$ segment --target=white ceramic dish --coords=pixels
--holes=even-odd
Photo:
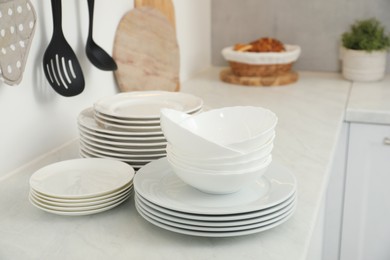
[[[122,125],[142,126],[159,126],[160,124],[160,120],[129,120],[117,118],[94,111],[95,112],[94,114],[95,118],[99,118],[100,120],[109,122],[110,123],[114,123]]]
[[[129,196],[118,202],[105,207],[100,208],[91,210],[75,211],[65,211],[55,210],[49,209],[43,206],[41,206],[34,202],[34,200],[29,197],[29,200],[32,205],[39,209],[53,214],[67,216],[79,216],[95,214],[103,212],[111,209],[118,206],[124,202],[127,201],[130,196],[129,194]]]
[[[129,197],[130,193],[131,192],[126,192],[128,193],[121,194],[121,196],[117,198],[110,201],[104,202],[99,203],[101,204],[89,205],[67,205],[63,206],[55,205],[50,204],[36,196],[35,197],[33,193],[30,193],[30,199],[34,201],[34,203],[42,207],[44,207],[51,210],[64,211],[71,212],[75,212],[98,209],[109,206],[113,204],[115,204]]]
[[[277,211],[270,214],[252,218],[248,219],[237,220],[231,221],[204,221],[182,218],[161,212],[143,203],[141,199],[137,196],[135,196],[135,203],[139,206],[145,211],[161,219],[178,223],[189,225],[205,227],[234,227],[253,224],[273,219],[280,216],[285,213],[289,212],[295,205],[295,201],[294,201],[285,207]]]
[[[226,60],[231,61],[249,64],[258,65],[265,64],[263,65],[270,64],[284,64],[294,62],[297,60],[301,52],[300,46],[296,45],[285,45],[286,52],[261,52],[257,53],[249,52],[241,52],[235,51],[233,47],[227,47],[222,50],[222,54]]]
[[[228,107],[207,111],[194,116],[192,116],[180,122],[180,125],[196,135],[200,136],[209,141],[235,150],[243,153],[247,153],[257,149],[265,144],[271,137],[275,135],[275,129],[278,120],[275,114],[271,111],[267,109],[259,107],[243,106],[238,106],[234,107]],[[165,129],[163,134],[166,136]],[[181,147],[177,146],[182,150]]]
[[[136,208],[138,212],[142,212],[142,214],[147,216],[152,219],[161,223],[175,227],[184,229],[196,231],[217,232],[224,232],[241,231],[266,226],[279,221],[284,218],[291,214],[295,210],[293,208],[286,212],[282,214],[271,219],[266,220],[244,225],[238,226],[217,227],[211,226],[204,226],[185,224],[165,219],[155,215],[142,208],[142,206],[136,203]]]
[[[146,126],[142,126],[136,125],[138,126],[131,125],[127,125],[119,124],[101,120],[100,118],[96,117],[95,116],[95,120],[98,124],[104,128],[120,131],[137,132],[162,132],[160,125]]]
[[[265,162],[271,153],[273,147],[271,146],[268,153],[264,153],[264,155],[260,157],[256,158],[252,160],[235,163],[211,163],[197,162],[188,157],[185,158],[176,156],[171,150],[166,149],[167,158],[175,162],[179,165],[186,167],[195,168],[201,171],[205,170],[210,171],[232,171],[239,172],[246,171],[251,168],[258,166]]]
[[[217,171],[205,170],[194,168],[185,167],[174,162],[168,158],[163,158],[168,161],[176,175],[184,182],[201,191],[212,194],[228,194],[238,192],[262,177],[267,170],[272,161],[272,156],[270,155],[267,160],[260,165],[242,172],[230,171],[229,169]]]
[[[182,122],[187,120],[193,117],[181,112],[171,109],[161,109],[161,126],[164,135],[168,142],[172,144],[175,147],[189,155],[192,155],[196,157],[200,157],[227,156],[236,156],[241,154],[241,153],[232,149],[225,147],[214,142],[208,140],[181,126]]]
[[[80,141],[80,145],[89,151],[97,153],[102,155],[111,156],[116,158],[133,159],[137,159],[152,160],[158,158],[164,157],[166,154],[165,152],[157,153],[152,153],[140,154],[120,152],[111,151],[94,147],[85,143],[81,140]],[[142,149],[139,150],[142,151]]]
[[[104,195],[112,192],[126,185],[131,182],[134,176],[134,169],[129,165],[119,161],[96,158],[75,159],[63,161],[48,165],[38,170],[30,178],[30,187],[36,191],[47,196],[61,198],[89,198]]]
[[[151,132],[140,132],[136,131],[132,132],[128,131],[120,131],[113,129],[105,128],[99,125],[95,120],[93,114],[93,108],[88,108],[80,112],[77,120],[79,125],[83,126],[83,127],[96,132],[105,134],[109,135],[120,136],[144,136],[142,137],[151,136],[159,136],[163,137],[162,133],[161,131]]]
[[[103,98],[96,102],[94,105],[95,110],[101,113],[119,118],[131,119],[159,119],[160,115],[160,110],[163,108],[171,108],[188,113],[190,113],[201,109],[203,103],[202,99],[192,95],[178,92],[152,91],[137,91],[133,92],[126,92],[117,94],[113,96]]]
[[[131,152],[154,153],[166,153],[166,147],[167,143],[132,143],[110,142],[105,142],[90,136],[83,134],[85,133],[80,133],[80,138],[83,142],[98,148],[109,150],[111,151],[126,152],[133,153]]]
[[[110,200],[121,195],[122,194],[133,190],[133,184],[131,183],[124,187],[114,191],[111,193],[104,195],[90,198],[82,199],[67,199],[51,197],[46,196],[36,191],[31,188],[30,191],[34,196],[38,198],[54,205],[92,205],[100,203],[105,201]]]
[[[151,161],[150,159],[146,159],[140,158],[142,159],[135,159],[117,158],[108,156],[92,152],[86,150],[87,148],[80,146],[80,150],[79,151],[81,156],[85,158],[103,158],[117,160],[130,164],[133,168],[136,168],[142,166]]]
[[[200,221],[203,223],[209,222],[216,223],[220,222],[222,224],[231,222],[233,223],[241,221],[247,221],[268,215],[272,214],[281,210],[291,204],[297,199],[295,193],[293,194],[284,201],[274,206],[264,209],[256,211],[246,212],[237,214],[215,215],[195,214],[182,212],[165,208],[155,204],[147,200],[137,193],[135,191],[136,198],[141,201],[143,205],[148,207],[163,214],[182,219]]]
[[[267,143],[260,147],[256,150],[252,152],[235,156],[229,156],[227,157],[223,156],[207,157],[209,158],[204,157],[200,158],[186,154],[182,151],[168,143],[166,148],[168,153],[173,153],[175,156],[181,158],[179,159],[190,161],[197,164],[213,165],[224,164],[237,164],[246,162],[257,159],[260,157],[263,157],[272,152],[273,146],[273,142],[274,138],[271,138]]]
[[[279,204],[291,196],[296,191],[296,180],[293,174],[286,168],[275,162],[271,164],[268,170],[263,177],[241,191],[232,194],[224,195],[213,195],[205,193],[191,187],[180,180],[172,170],[166,159],[160,159],[155,161],[151,162],[140,169],[135,176],[134,181],[134,188],[136,192],[149,201],[155,204],[168,209],[193,214],[217,215],[226,214],[238,214],[261,210],[269,208]]]
[[[141,155],[154,154],[161,154],[161,153],[165,154],[166,150],[165,146],[151,146],[139,147],[135,146],[126,147],[128,146],[119,147],[108,145],[102,144],[98,142],[94,141],[92,141],[84,136],[80,135],[80,141],[87,145],[103,151],[114,152],[118,152],[126,154],[137,154]]]
[[[271,224],[264,226],[245,230],[233,231],[220,232],[206,231],[197,231],[188,229],[180,228],[162,223],[151,218],[143,214],[142,212],[138,211],[143,218],[149,222],[161,228],[174,232],[188,235],[206,237],[227,237],[247,235],[262,232],[276,227],[280,225],[289,219],[293,215],[294,211],[292,211],[289,215],[282,219]]]

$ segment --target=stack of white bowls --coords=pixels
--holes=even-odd
[[[275,129],[278,120],[276,115],[271,111],[262,107],[238,106],[211,110],[195,115],[190,115],[171,109],[161,109],[161,125],[164,135],[168,142],[167,149],[167,158],[175,174],[186,183],[204,192],[214,194],[227,194],[236,192],[256,181],[266,172],[272,160],[272,152],[275,135]]]

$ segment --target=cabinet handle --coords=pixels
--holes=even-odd
[[[383,143],[386,145],[390,145],[390,137],[385,137]]]

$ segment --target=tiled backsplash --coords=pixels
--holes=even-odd
[[[212,0],[212,65],[227,65],[221,54],[221,48],[241,42],[248,42],[264,36],[279,38],[283,43],[298,44],[302,49],[302,53],[294,68],[300,70],[323,71],[340,71],[339,50],[341,34],[348,29],[351,24],[358,19],[377,17],[390,32],[390,0],[384,0],[281,0]]]

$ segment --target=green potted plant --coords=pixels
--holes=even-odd
[[[383,25],[375,18],[357,21],[351,26],[350,30],[342,34],[342,42],[341,57],[343,65],[342,68],[342,74],[347,79],[357,81],[376,81],[380,80],[385,76],[387,52],[390,46],[390,36],[386,33]]]

